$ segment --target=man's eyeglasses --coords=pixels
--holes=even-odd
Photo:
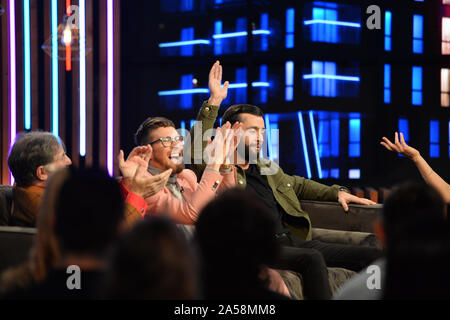
[[[163,137],[150,142],[150,146],[151,145],[159,141],[161,141],[163,146],[166,147],[170,147],[172,146],[174,142],[183,142],[183,136],[178,136],[171,138],[173,137],[166,136],[168,137]]]

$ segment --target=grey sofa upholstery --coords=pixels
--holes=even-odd
[[[36,228],[10,227],[0,226],[0,273],[10,267],[16,266],[26,261],[28,257],[30,249],[33,243],[36,232]]]
[[[309,214],[312,225],[312,238],[323,242],[367,246],[381,247],[373,231],[373,225],[381,213],[382,205],[379,204],[371,206],[349,204],[349,212],[346,213],[338,202],[329,202],[307,201],[303,200],[301,203],[302,208]],[[301,275],[292,271],[278,270],[283,278],[288,288],[293,299],[304,299]],[[356,273],[342,268],[328,268],[328,272],[331,290],[333,294],[349,279]]]
[[[9,224],[10,217],[11,213],[12,197],[12,186],[6,185],[0,185],[0,226],[8,226]]]

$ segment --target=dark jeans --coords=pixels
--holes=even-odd
[[[305,297],[309,299],[330,299],[332,295],[329,283],[327,267],[339,267],[349,269],[358,272],[371,263],[382,256],[382,252],[378,248],[325,243],[316,240],[306,241],[291,235],[287,235],[277,239],[282,248],[279,260],[274,266],[276,268],[289,270],[300,273],[302,276]]]

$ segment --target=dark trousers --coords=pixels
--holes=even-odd
[[[316,240],[306,241],[291,235],[286,235],[277,239],[282,248],[278,262],[273,266],[276,268],[289,270],[300,273],[302,277],[304,289],[304,294],[307,299],[319,299],[321,300],[330,299],[332,295],[329,283],[327,267],[339,267],[344,268],[358,272],[383,255],[378,248],[325,243]]]

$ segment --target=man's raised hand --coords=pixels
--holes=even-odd
[[[216,61],[210,71],[209,76],[209,83],[210,97],[207,104],[216,106],[220,105],[223,100],[227,97],[227,94],[229,83],[228,81],[225,81],[224,85],[221,84],[222,80],[222,67],[219,61]]]

